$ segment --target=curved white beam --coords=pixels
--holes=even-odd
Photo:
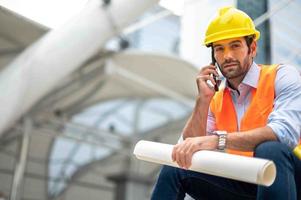
[[[10,127],[40,99],[50,91],[69,74],[75,70],[92,55],[102,48],[107,40],[119,32],[115,28],[121,29],[126,26],[140,15],[147,9],[155,4],[159,0],[112,0],[108,7],[103,7],[100,0],[92,3],[78,15],[65,25],[51,31],[42,38],[27,49],[13,62],[2,71],[0,75],[0,135]]]

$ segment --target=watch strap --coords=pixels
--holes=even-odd
[[[214,131],[213,133],[218,136],[218,144],[217,149],[221,151],[224,151],[226,147],[227,133],[227,131]]]

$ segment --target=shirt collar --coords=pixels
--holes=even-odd
[[[254,62],[253,62],[249,70],[243,80],[242,83],[250,86],[254,88],[257,88],[261,68]]]
[[[254,88],[257,88],[261,68],[254,62],[253,62],[249,70],[243,80],[242,83],[246,85],[250,86]],[[231,89],[228,85],[227,81],[226,83],[226,86],[230,89]]]

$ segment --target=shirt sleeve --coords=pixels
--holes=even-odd
[[[207,130],[207,135],[211,135],[209,134],[216,130],[216,122],[214,114],[211,110],[209,106],[209,108],[207,122],[207,127],[206,132]]]
[[[301,129],[301,78],[299,73],[296,68],[286,65],[280,65],[277,70],[277,74],[275,80],[275,93],[274,110],[269,114],[267,127],[268,126],[273,130],[277,137],[280,142],[287,144],[290,148],[294,148],[299,142]]]

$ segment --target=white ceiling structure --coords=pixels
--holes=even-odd
[[[47,32],[47,28],[34,22],[20,16],[13,12],[2,7],[1,6],[0,15],[0,21],[1,25],[0,34],[0,40],[1,44],[0,51],[1,52],[0,56],[0,65],[1,69],[6,66],[10,62],[29,45],[31,44]]]
[[[94,42],[88,46],[95,46],[94,50],[89,53],[84,46],[85,42],[80,45],[82,53],[76,54],[76,50],[67,46],[68,32],[71,38],[79,25],[73,27],[71,21],[64,29],[56,29],[50,32],[46,27],[20,16],[13,12],[1,7],[0,14],[0,56],[2,89],[5,90],[1,97],[2,103],[13,104],[10,111],[8,107],[2,108],[2,112],[7,112],[6,119],[1,118],[2,130],[0,154],[1,163],[0,168],[0,191],[5,197],[13,199],[100,199],[112,199],[116,198],[116,187],[114,176],[127,174],[146,183],[147,191],[139,196],[129,190],[129,195],[136,195],[137,200],[143,198],[148,199],[151,187],[149,183],[154,181],[159,166],[146,163],[137,162],[132,155],[133,145],[140,139],[145,139],[175,142],[193,105],[196,89],[194,80],[197,70],[194,66],[178,58],[164,55],[134,51],[108,51],[100,47],[104,43]],[[65,42],[53,53],[49,54],[48,50],[56,46],[56,41]],[[75,66],[67,73],[63,72],[70,64]],[[21,89],[16,96],[10,91],[15,88]],[[41,89],[43,84],[48,84],[47,89]],[[12,69],[22,71],[16,74]],[[114,35],[108,37],[100,36],[107,40]],[[58,40],[59,35],[66,40]],[[55,80],[51,85],[49,79]],[[33,43],[33,47],[25,49]],[[84,38],[85,31],[80,37]],[[14,103],[16,99],[21,102]],[[73,52],[68,55],[68,50]],[[116,24],[121,28],[122,24]],[[57,37],[53,40],[55,33]],[[97,8],[101,12],[102,8]],[[68,63],[68,59],[73,62]],[[18,95],[23,92],[23,96]]]

